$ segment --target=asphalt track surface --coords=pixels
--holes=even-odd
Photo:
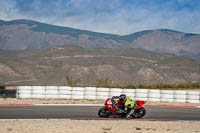
[[[0,106],[0,119],[62,119],[83,120],[102,120],[102,118],[99,118],[97,114],[98,110],[101,107],[99,106],[54,106],[48,105],[50,106]],[[169,121],[178,120],[184,120],[189,121],[191,120],[200,121],[200,108],[186,107],[157,107],[145,106],[146,112],[145,117],[141,119],[143,120],[165,120]],[[114,118],[105,118],[109,120]]]

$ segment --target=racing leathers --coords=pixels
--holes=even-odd
[[[126,101],[124,105],[125,107],[124,111],[125,111],[126,114],[127,112],[126,118],[131,118],[131,116],[134,116],[135,111],[137,107],[137,106],[136,102],[132,99],[128,97],[126,97]]]
[[[135,116],[134,115],[137,105],[135,101],[128,97],[126,97],[126,99],[125,103],[120,102],[122,101],[117,100],[117,104],[114,99],[118,99],[120,97],[118,96],[113,96],[111,99],[111,100],[113,104],[113,106],[116,110],[117,111],[119,112],[117,113],[124,113],[128,114],[126,116],[127,119],[131,118],[131,116]]]
[[[118,113],[124,113],[124,107],[125,107],[123,103],[121,101],[120,103],[119,96],[113,96],[111,99],[113,109],[114,107],[115,109]],[[117,100],[116,101],[116,99],[117,99]]]

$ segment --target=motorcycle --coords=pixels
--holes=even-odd
[[[116,110],[114,106],[116,105],[113,106],[114,103],[111,100],[111,98],[109,98],[107,99],[106,100],[103,107],[101,107],[98,111],[98,116],[102,118],[106,118],[113,117],[113,116],[119,118],[125,118],[127,114],[128,113],[120,113],[117,111]],[[141,105],[143,105],[147,102],[146,101],[136,100],[135,103],[136,101],[136,106],[137,106],[133,117],[132,115],[131,118],[141,118],[145,116],[146,112],[145,108]]]

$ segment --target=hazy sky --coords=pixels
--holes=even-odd
[[[200,0],[0,0],[0,19],[3,20],[26,19],[30,19],[51,24],[82,29],[94,31],[99,32],[111,33],[124,35],[143,30],[166,28],[180,31],[184,32],[195,33],[200,33]]]

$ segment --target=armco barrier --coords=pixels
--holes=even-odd
[[[93,99],[93,100],[97,99],[97,96],[92,95],[90,96],[85,95],[85,99]]]
[[[58,95],[58,99],[71,99],[73,97],[70,95]]]
[[[180,102],[185,103],[186,101],[186,91],[179,91],[175,90],[174,93],[174,102]]]
[[[123,89],[119,88],[112,88],[111,87],[110,92],[117,93],[122,93],[123,91]]]
[[[161,90],[160,93],[161,94],[160,97],[161,102],[174,102],[174,90]]]
[[[96,87],[95,87],[85,87],[85,91],[95,91],[96,93],[97,89]]]
[[[46,95],[42,94],[32,94],[32,96],[30,97],[40,99],[46,98]]]
[[[135,89],[123,89],[123,92],[121,93],[125,94],[131,98],[135,99]]]
[[[66,86],[59,86],[58,89],[61,90],[66,90],[71,91],[72,89],[72,87]]]
[[[142,100],[147,101],[148,99],[147,100],[148,94],[148,89],[136,89],[135,92],[135,98],[133,99],[138,100]]]
[[[157,90],[153,89],[151,90],[149,90],[148,93],[148,100],[147,98],[148,101],[159,102],[161,101],[160,96],[161,96],[160,91],[161,90]]]
[[[147,101],[158,102],[162,101],[159,99],[161,98],[147,98]]]
[[[79,87],[59,86],[18,86],[17,89],[17,95],[16,93],[17,98],[37,98],[42,99],[46,98],[51,99],[99,99],[107,99],[108,97],[117,96],[115,95],[125,94],[135,100],[141,100],[159,102],[179,102],[186,103],[184,102],[193,103],[200,103],[200,92],[190,91],[169,90],[165,90],[145,89],[131,89],[111,88],[106,88],[86,87]]]
[[[97,94],[96,93],[98,92],[94,91],[87,91],[89,90],[85,91],[85,96],[96,96]]]

